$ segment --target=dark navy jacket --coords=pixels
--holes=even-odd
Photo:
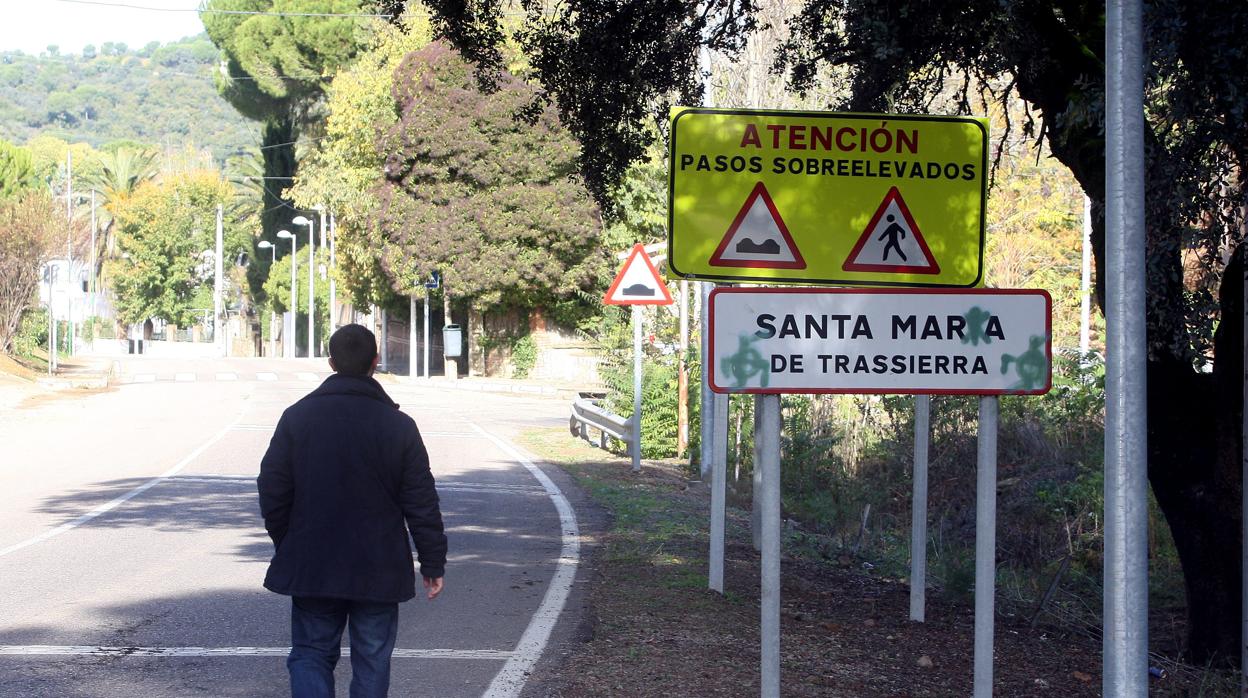
[[[427,452],[414,421],[400,410],[373,378],[336,374],[283,413],[261,465],[257,481],[261,511],[268,532],[276,547],[263,586],[280,594],[380,602],[402,602],[415,596],[415,577],[408,532],[417,552],[422,576],[436,578],[444,575],[447,544]]]

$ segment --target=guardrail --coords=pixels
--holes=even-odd
[[[590,427],[598,430],[597,446],[606,450],[609,436],[627,444],[631,443],[633,432],[632,420],[618,416],[596,405],[592,399],[583,395],[573,402],[569,424],[571,433],[584,439],[591,444],[595,443],[590,436]]]

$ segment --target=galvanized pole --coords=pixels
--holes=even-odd
[[[423,334],[425,339],[423,347],[424,372],[423,374],[425,378],[431,378],[430,353],[431,336],[430,331],[430,289],[426,284],[423,313],[424,317]]]
[[[97,284],[96,267],[96,257],[97,253],[96,248],[97,225],[96,208],[96,191],[92,188],[91,195],[91,240],[89,277],[90,283],[90,297],[89,301],[90,315],[93,325],[97,314],[96,299]]]
[[[910,621],[925,622],[925,592],[927,527],[928,461],[930,430],[930,396],[919,395],[915,397],[913,485],[910,560]]]
[[[383,307],[380,312],[379,353],[379,368],[384,372],[389,372],[388,355],[388,317],[387,310]]]
[[[297,302],[297,233],[291,235],[291,271],[289,317],[289,333],[284,335],[285,351],[287,358],[295,358],[297,354],[296,348]]]
[[[1107,365],[1106,372],[1103,686],[1104,696],[1145,696],[1148,690],[1147,631],[1147,416],[1146,387],[1144,158],[1142,3],[1138,0],[1111,0],[1107,4],[1106,43],[1106,290]]]
[[[978,455],[976,497],[976,554],[974,636],[974,675],[973,698],[991,698],[993,694],[993,665],[995,590],[995,548],[997,468],[997,439],[999,404],[997,396],[985,396],[979,400]]]
[[[328,240],[329,253],[330,257],[329,266],[329,323],[328,332],[331,336],[337,328],[338,314],[336,298],[336,217],[331,213],[330,218],[330,232]],[[429,335],[426,328],[426,337]]]
[[[66,298],[68,339],[67,346],[68,353],[72,356],[75,348],[75,334],[73,321],[72,304],[74,286],[72,270],[72,233],[72,150],[67,150],[67,165],[66,180],[67,190],[66,194],[67,216],[66,260],[67,264],[66,275]]]
[[[688,450],[689,430],[688,395],[688,377],[689,321],[689,281],[682,279],[679,284],[679,330],[680,336],[679,343],[680,351],[678,361],[678,415],[677,458],[683,458]]]
[[[214,343],[218,349],[218,355],[225,355],[228,350],[222,331],[223,293],[224,287],[223,254],[223,205],[218,204],[216,214],[215,242],[214,287],[213,299],[214,303],[213,330]]]
[[[709,295],[714,286],[713,282],[700,282],[699,287],[701,302],[700,324],[701,370],[700,393],[700,474],[704,480],[708,477],[714,456],[714,434],[713,430],[714,418],[714,405],[712,393],[709,386],[709,374],[711,358],[709,352]]]
[[[308,290],[308,323],[307,328],[308,358],[315,358],[317,354],[315,340],[315,303],[314,284],[316,268],[314,255],[315,249],[314,230],[314,219],[308,219],[309,238],[308,259],[308,273],[309,277]]]
[[[761,592],[761,697],[766,698],[780,698],[780,538],[781,516],[780,465],[781,401],[780,395],[769,394],[759,396],[758,404],[760,413],[756,435],[761,461],[755,465],[762,470],[761,514],[762,518]]]
[[[418,326],[417,303],[416,296],[412,294],[409,298],[409,370],[408,374],[409,378],[418,376],[417,354],[418,336]]]
[[[640,472],[641,445],[642,373],[642,311],[640,306],[634,305],[632,309],[632,319],[634,339],[633,413],[633,428],[631,450],[633,472]]]
[[[708,584],[710,589],[723,593],[724,589],[725,529],[726,509],[726,458],[716,457],[712,465],[711,492],[710,541]],[[715,420],[714,439],[716,443],[727,444],[727,420]],[[717,413],[721,411],[727,413],[729,395],[716,394],[713,399]]]

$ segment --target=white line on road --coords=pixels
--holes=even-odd
[[[256,375],[256,379],[260,381],[276,381],[277,377],[276,373],[270,372],[257,372]]]
[[[299,380],[313,382],[320,380],[319,376],[317,374],[309,372],[299,372],[295,374]]]
[[[238,377],[237,378],[237,374],[230,372],[218,372],[215,376],[216,380],[221,381],[236,381]]]
[[[526,456],[508,443],[470,422],[473,429],[492,442],[509,456],[524,466],[541,484],[554,504],[559,514],[562,532],[562,547],[560,557],[546,594],[511,656],[483,694],[483,698],[512,698],[519,695],[545,647],[569,596],[579,562],[579,531],[575,512],[557,485]]]
[[[14,645],[0,646],[0,655],[21,656],[57,656],[174,657],[233,657],[240,656],[285,657],[290,653],[290,647],[159,647],[103,646]],[[393,651],[394,658],[491,660],[509,660],[514,652],[500,650],[415,649],[399,649]],[[343,646],[342,655],[350,655],[350,648]]]
[[[180,382],[194,382],[196,379],[196,375],[193,373],[175,373],[175,381]]]
[[[134,374],[131,379],[131,383],[152,383],[156,381],[156,374],[146,374]]]
[[[33,537],[0,550],[1,557],[52,538],[73,529],[106,513],[147,490],[175,475],[192,462],[200,455],[224,436],[242,419],[243,411],[230,424],[226,426],[167,471],[137,487],[93,509],[73,520]]]

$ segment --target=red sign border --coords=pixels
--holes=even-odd
[[[892,186],[884,198],[842,266],[842,271],[853,272],[902,273],[909,274],[940,274],[940,267],[928,246],[897,186]],[[929,264],[926,268],[902,265],[872,264],[857,263],[853,261],[857,257],[873,234],[876,226],[886,210],[890,201],[895,201],[907,223],[917,243]]]
[[[646,252],[642,243],[636,243],[632,249],[603,298],[603,304],[608,305],[628,306],[633,305],[672,305],[674,301],[666,285],[657,269]],[[642,300],[614,301],[610,299],[622,282],[625,274],[638,256],[643,260],[662,294],[661,298]]]
[[[716,249],[709,260],[709,265],[736,268],[771,269],[805,269],[807,265],[800,251],[788,230],[784,221],[763,182],[759,180],[753,188]],[[723,260],[722,256],[756,199],[761,196],[792,255],[795,261],[784,261],[768,262],[760,260]]]
[[[1012,395],[1044,395],[1052,390],[1052,297],[1045,289],[990,289],[922,288],[877,289],[859,288],[784,288],[762,287],[727,287],[713,289],[709,295],[707,306],[708,318],[708,355],[715,358],[715,303],[718,295],[749,293],[753,294],[880,295],[1041,295],[1046,303],[1045,353],[1048,363],[1046,382],[1044,388],[1028,391],[933,389],[885,389],[829,388],[793,389],[763,388],[728,389],[715,383],[719,372],[713,359],[708,366],[708,381],[711,391],[720,394],[890,394],[915,395],[970,395],[989,396]]]

